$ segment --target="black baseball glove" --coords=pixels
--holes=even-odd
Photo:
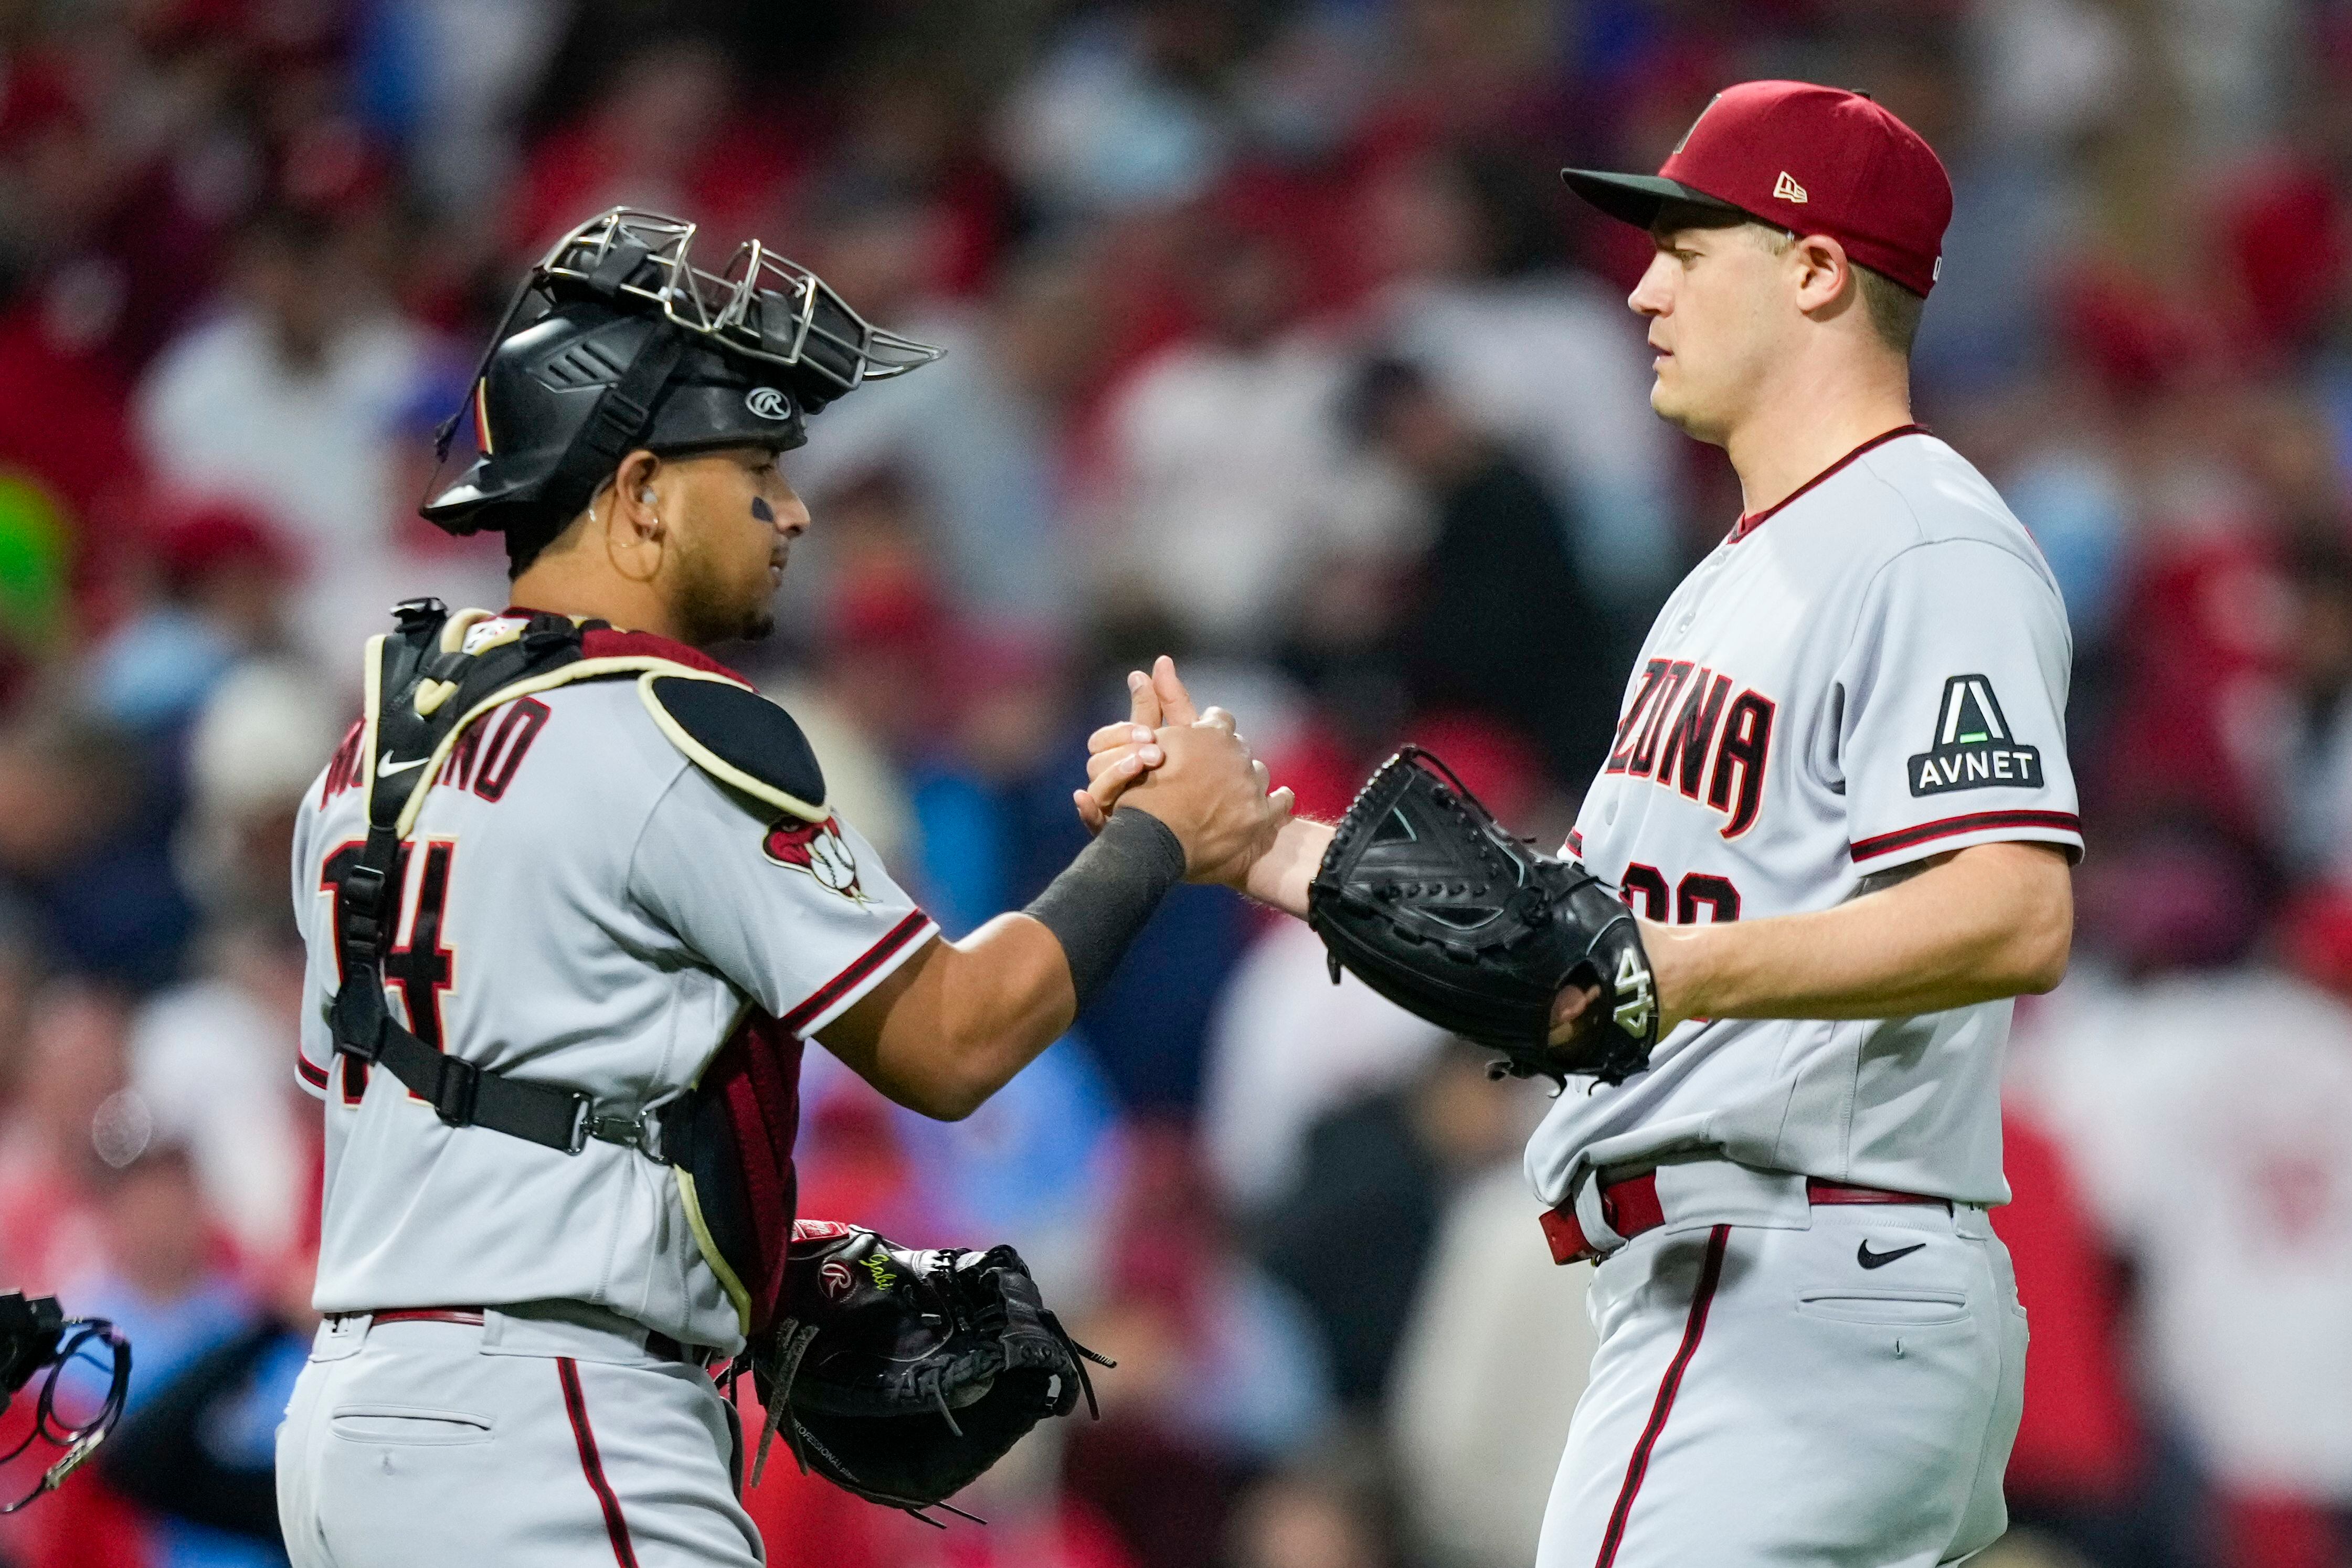
[[[1658,1024],[1655,986],[1634,918],[1611,885],[1576,866],[1540,854],[1507,832],[1442,763],[1418,747],[1406,746],[1382,763],[1342,817],[1309,889],[1307,919],[1328,950],[1335,984],[1342,964],[1381,995],[1465,1038],[1504,1053],[1496,1069],[1517,1077],[1587,1075],[1613,1085],[1647,1067]],[[1600,987],[1600,1000],[1585,1010],[1572,1039],[1549,1043],[1553,1001],[1570,984]]]
[[[1082,1393],[1095,1414],[1094,1394],[1085,1363],[1115,1364],[1075,1342],[1044,1305],[1034,1281],[1013,1248],[919,1250],[898,1247],[866,1229],[825,1222],[797,1223],[787,1262],[789,1310],[769,1354],[754,1356],[752,1371],[769,1418],[752,1473],[755,1484],[772,1440],[781,1432],[801,1466],[871,1501],[921,1513],[955,1494],[985,1472],[1042,1418],[1067,1415]]]

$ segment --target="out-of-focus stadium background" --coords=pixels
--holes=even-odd
[[[133,1418],[104,1463],[0,1531],[0,1561],[21,1568],[270,1563],[269,1436],[304,1343],[319,1118],[296,1088],[285,838],[298,799],[355,708],[358,645],[397,596],[500,604],[503,562],[416,521],[430,445],[515,274],[561,228],[617,201],[693,216],[723,247],[754,232],[816,268],[872,319],[950,345],[945,363],[826,411],[786,468],[815,508],[774,643],[735,652],[813,732],[845,807],[952,932],[1026,900],[1081,840],[1066,803],[1087,728],[1122,710],[1121,670],[1170,649],[1314,809],[1333,810],[1393,740],[1434,745],[1514,824],[1558,841],[1652,605],[1738,511],[1727,465],[1651,418],[1640,330],[1621,301],[1648,247],[1565,198],[1560,163],[1652,168],[1717,87],[1788,75],[1871,89],[1940,150],[1958,204],[1916,363],[1921,416],[1992,476],[2049,554],[2074,621],[2072,745],[2089,829],[2074,973],[2019,1013],[2003,1212],[2036,1336],[2004,1563],[2336,1568],[2352,1552],[2352,6],[2313,0],[8,0],[0,5],[0,1279],[115,1316],[137,1340]],[[1314,940],[1214,890],[1182,891],[1071,1038],[967,1124],[927,1125],[814,1059],[803,1136],[806,1206],[919,1241],[1016,1239],[1121,1370],[1100,1378],[1107,1417],[1033,1444],[982,1489],[992,1527],[937,1533],[787,1475],[752,1499],[779,1564],[1057,1568],[1502,1568],[1525,1563],[1588,1346],[1580,1271],[1548,1263],[1516,1154],[1543,1100],[1354,987],[1330,988]]]

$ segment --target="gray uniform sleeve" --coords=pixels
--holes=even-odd
[[[822,1029],[935,936],[939,929],[893,880],[872,847],[836,815],[819,825],[750,803],[688,764],[656,803],[635,849],[629,871],[630,897],[701,958],[793,1032],[805,1037]]]
[[[1837,761],[1844,789],[1851,857],[1857,869],[1872,873],[1977,843],[2021,839],[2056,844],[2079,859],[2083,842],[2063,725],[2072,650],[2062,602],[2047,575],[2010,550],[1977,540],[1952,540],[1909,547],[1882,568],[1866,591],[1854,637],[1838,672]]]

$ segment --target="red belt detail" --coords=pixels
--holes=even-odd
[[[1619,1237],[1628,1240],[1665,1223],[1654,1171],[1600,1186],[1600,1201],[1603,1220]],[[1950,1210],[1949,1201],[1940,1198],[1808,1178],[1808,1201],[1814,1205],[1937,1205]],[[1564,1264],[1597,1258],[1602,1253],[1588,1241],[1570,1203],[1546,1212],[1539,1219],[1556,1263]]]
[[[370,1317],[374,1324],[407,1321],[429,1321],[479,1326],[485,1322],[485,1311],[480,1307],[394,1309],[373,1311],[328,1314],[332,1321],[341,1322],[353,1318]],[[702,1346],[688,1346],[657,1331],[647,1332],[645,1350],[657,1358],[683,1363],[703,1368],[717,1352]]]
[[[354,1317],[371,1317],[374,1324],[405,1321],[430,1321],[481,1326],[485,1321],[484,1310],[479,1308],[418,1308],[378,1310],[373,1313],[341,1313],[331,1315],[337,1322]]]

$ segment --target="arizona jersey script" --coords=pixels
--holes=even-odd
[[[836,816],[815,824],[762,806],[717,783],[661,732],[631,679],[578,682],[513,700],[469,727],[436,777],[404,852],[385,975],[392,1008],[425,1043],[516,1078],[574,1087],[628,1111],[687,1088],[735,1030],[761,1030],[796,1062],[800,1042],[829,1023],[937,933],[861,837]],[[366,831],[356,727],[307,797],[294,837],[294,900],[310,952],[299,1077],[327,1104],[326,1190],[315,1306],[323,1312],[536,1301],[593,1302],[679,1341],[733,1352],[742,1344],[737,1311],[698,1249],[671,1169],[624,1146],[591,1140],[574,1155],[478,1127],[450,1128],[387,1072],[336,1053],[327,1014],[341,980],[334,932],[335,888]]]
[[[2040,840],[2078,857],[2083,844],[2063,728],[2072,645],[2059,591],[2037,548],[1987,481],[1950,447],[1914,426],[1871,441],[1769,511],[1744,519],[1663,606],[1632,677],[1607,763],[1586,796],[1565,853],[1618,886],[1639,915],[1668,923],[1758,918],[1831,908],[1925,858],[1993,840]],[[1928,1016],[1869,1021],[1688,1020],[1658,1044],[1651,1069],[1613,1089],[1563,1093],[1528,1147],[1528,1178],[1547,1203],[1561,1203],[1580,1172],[1712,1152],[1745,1165],[1990,1205],[2008,1201],[2000,1159],[1998,1082],[2012,1003],[2002,999]]]

